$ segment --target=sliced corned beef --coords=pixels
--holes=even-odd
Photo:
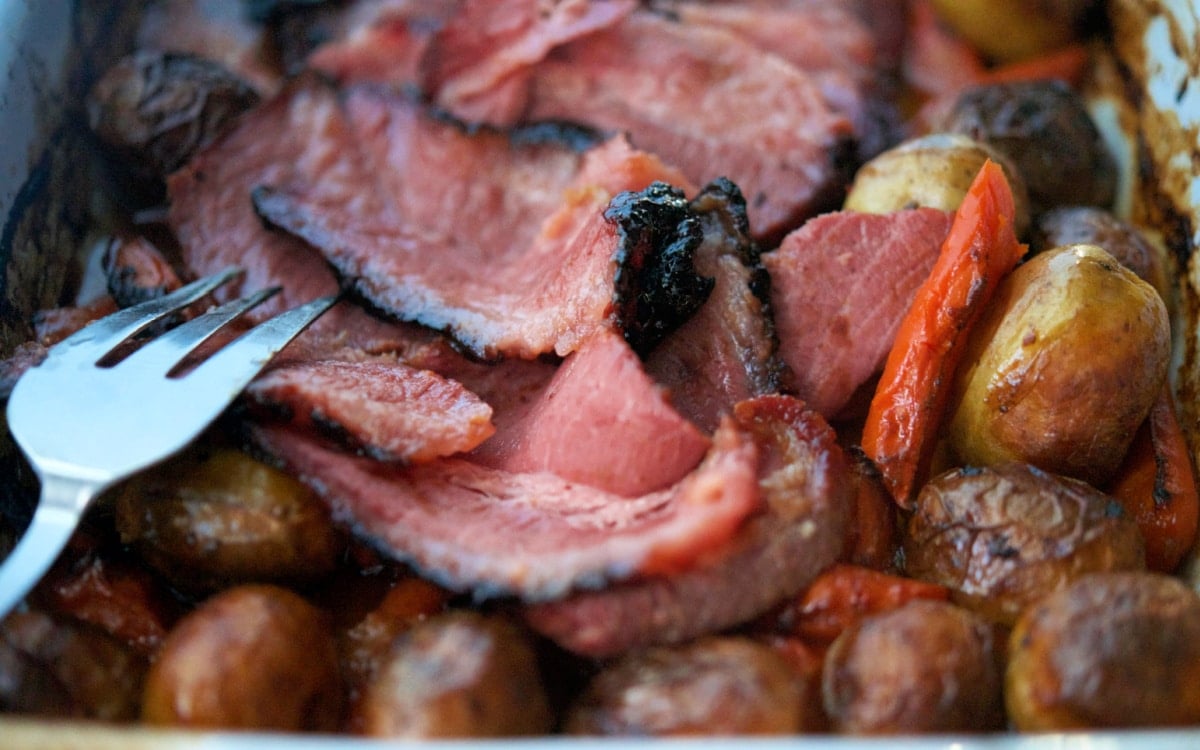
[[[851,122],[831,110],[813,76],[729,31],[710,26],[677,22],[641,9],[617,24],[556,48],[533,71],[526,120],[563,119],[581,122],[604,130],[629,133],[634,146],[660,155],[700,185],[724,175],[738,184],[747,196],[753,233],[760,238],[779,235],[830,202],[844,179],[840,163],[847,140],[853,137]]]
[[[674,484],[697,465],[710,445],[706,436],[671,407],[662,391],[644,372],[640,360],[618,334],[604,331],[585,342],[580,349],[568,357],[541,391],[496,414],[497,434],[473,453],[471,459],[483,465],[518,473],[551,472],[565,479],[627,497],[636,497]]]
[[[616,25],[637,6],[636,0],[467,0],[441,31],[423,61],[422,85],[426,93],[457,116],[469,122],[516,122],[526,105],[530,77],[534,66],[554,48],[598,30]]]
[[[698,565],[660,577],[646,576],[599,591],[578,593],[560,601],[535,604],[525,609],[525,619],[536,629],[569,650],[592,657],[605,657],[652,644],[675,643],[746,622],[799,590],[836,559],[841,549],[846,505],[850,497],[849,466],[832,430],[822,418],[797,400],[782,396],[768,396],[738,405],[735,413],[740,426],[753,434],[764,455],[759,476],[768,511],[751,518],[725,546],[712,548]]]
[[[314,48],[292,55],[294,65],[303,57],[308,66],[343,84],[370,82],[398,87],[419,86],[421,62],[436,34],[462,8],[461,0],[358,0],[334,10],[332,16],[313,20],[314,29],[304,31],[306,35],[320,37]]]
[[[705,430],[712,431],[737,402],[782,390],[787,380],[786,369],[777,355],[778,346],[768,300],[769,278],[760,262],[757,246],[749,239],[745,203],[738,188],[723,178],[706,187],[691,203],[704,228],[704,240],[695,253],[695,268],[700,275],[714,279],[714,289],[698,312],[660,344],[646,358],[646,371],[658,382],[669,389],[673,403],[679,411]]]
[[[287,362],[261,375],[247,388],[246,397],[260,407],[289,418],[294,426],[314,429],[378,459],[421,462],[472,450],[494,433],[490,407],[460,384],[428,370],[414,368],[393,359],[363,357],[352,360],[312,359]]]
[[[233,266],[241,267],[246,274],[218,290],[217,297],[223,300],[278,284],[283,290],[247,316],[254,321],[338,290],[338,281],[320,254],[295,237],[266,229],[254,210],[250,194],[255,185],[284,179],[297,170],[321,179],[345,181],[345,172],[354,165],[354,151],[333,91],[306,78],[293,83],[272,100],[245,114],[234,127],[168,179],[169,223],[179,242],[183,262],[199,277]],[[343,335],[369,349],[382,349],[394,335],[393,328],[348,303],[341,303],[317,321],[303,336]]]
[[[730,422],[714,435],[713,447],[700,466],[671,488],[636,498],[624,498],[544,473],[523,474],[494,470],[455,457],[402,468],[331,450],[308,436],[278,428],[251,426],[251,437],[260,448],[321,493],[341,519],[388,554],[413,565],[446,587],[479,595],[516,595],[538,601],[636,575],[685,569],[706,552],[725,543],[762,503],[757,479],[758,449],[748,433]]]
[[[580,154],[562,144],[466,130],[427,115],[402,96],[358,88],[349,95],[347,107],[360,147],[371,165],[346,181],[339,175],[283,173],[254,192],[259,216],[317,246],[371,303],[399,318],[446,331],[479,357],[504,355],[532,358],[550,352],[565,356],[596,331],[616,327],[637,348],[645,350],[697,308],[710,288],[691,268],[691,253],[700,240],[700,230],[681,191],[655,181],[687,182],[652,156],[634,150],[620,137]]]
[[[795,375],[795,392],[821,414],[833,418],[844,407],[856,389],[880,369],[892,345],[898,326],[917,288],[927,276],[949,229],[950,213],[921,207],[885,215],[837,212],[818,217],[785,238],[781,246],[761,257],[771,277],[771,301],[780,342],[780,354]]]

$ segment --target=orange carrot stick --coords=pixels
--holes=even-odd
[[[926,478],[947,403],[950,385],[967,335],[1002,278],[1015,266],[1027,249],[1017,241],[1013,228],[1014,204],[1012,193],[1001,168],[989,160],[981,169],[960,206],[930,275],[918,290],[901,324],[870,407],[861,442],[865,453],[876,462],[894,499],[902,508],[911,508],[916,490]]]
[[[1195,542],[1200,518],[1200,502],[1192,459],[1181,428],[1177,419],[1169,385],[1163,388],[1146,422],[1136,437],[1125,461],[1108,491],[1119,500],[1126,511],[1139,525],[1145,542],[1147,566],[1152,570],[1167,573],[1174,571]]]
[[[1058,79],[1072,86],[1078,86],[1082,80],[1089,61],[1089,53],[1082,44],[1071,44],[1046,53],[1040,56],[996,67],[984,72],[980,77],[980,83],[999,83],[1023,81]]]

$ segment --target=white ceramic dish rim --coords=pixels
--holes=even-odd
[[[383,747],[492,748],[499,750],[562,748],[569,750],[629,749],[642,747],[717,750],[794,750],[800,746],[806,750],[1096,750],[1197,750],[1200,746],[1200,730],[1177,730],[1016,735],[1009,734],[862,739],[814,735],[779,738],[719,738],[664,740],[545,738],[486,741],[445,741],[421,742],[267,733],[193,732],[163,731],[80,722],[41,722],[18,717],[0,718],[0,745],[12,748],[178,748],[189,750],[366,750]],[[0,228],[5,224],[21,190],[62,113],[53,109],[62,102],[52,94],[60,89],[71,42],[70,32],[75,6],[70,0],[0,0],[0,149]]]

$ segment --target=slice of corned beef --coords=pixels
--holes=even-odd
[[[709,440],[700,430],[672,408],[661,388],[646,375],[639,359],[619,335],[603,331],[585,342],[581,348],[568,357],[543,388],[495,414],[496,434],[470,456],[482,465],[517,473],[550,472],[565,479],[626,497],[635,497],[673,485],[697,465],[709,447]]]
[[[288,419],[294,427],[313,429],[378,459],[417,462],[470,451],[494,433],[489,406],[458,383],[427,370],[412,367],[393,359],[361,357],[349,360],[327,359],[303,359],[278,365],[257,378],[246,390],[246,398],[260,408]]]
[[[525,619],[536,629],[570,651],[593,657],[605,657],[653,644],[675,643],[747,622],[803,588],[838,557],[842,544],[845,508],[850,496],[849,464],[826,421],[797,400],[782,396],[768,396],[738,405],[735,414],[739,425],[753,434],[764,455],[758,476],[768,510],[750,519],[724,547],[713,547],[697,566],[657,577],[646,576],[599,591],[578,593],[562,600],[537,604],[524,608]]]
[[[762,503],[757,480],[758,449],[746,431],[729,422],[713,437],[713,447],[700,466],[671,488],[636,498],[624,498],[544,473],[523,474],[494,470],[455,457],[403,468],[337,452],[307,436],[281,428],[251,426],[251,440],[317,491],[331,504],[335,516],[378,545],[384,553],[411,564],[446,587],[482,596],[517,595],[529,600],[548,600],[579,588],[600,586],[608,581],[686,568],[710,549],[723,545]]]
[[[562,143],[465,130],[424,113],[404,97],[360,88],[349,94],[347,109],[361,150],[371,167],[344,181],[340,175],[283,173],[255,191],[255,206],[263,219],[313,244],[374,305],[397,317],[447,332],[478,357],[505,355],[532,358],[550,352],[566,355],[599,329],[618,328],[639,351],[648,348],[697,308],[711,287],[691,269],[691,253],[700,241],[700,229],[681,191],[656,181],[687,182],[652,156],[632,149],[619,137],[580,154]]]
[[[168,222],[177,237],[183,262],[197,277],[235,265],[246,271],[242,277],[221,287],[215,295],[223,300],[271,286],[282,285],[282,292],[251,312],[249,319],[258,320],[312,299],[338,291],[337,279],[320,254],[293,236],[267,229],[255,212],[250,193],[261,183],[284,180],[296,170],[325,180],[342,181],[355,164],[354,149],[333,91],[307,77],[293,82],[276,97],[244,115],[231,129],[168,179],[169,210]],[[369,349],[384,349],[394,334],[393,325],[385,324],[351,304],[341,303],[323,316],[302,336],[343,335]]]
[[[293,66],[301,62],[342,84],[374,83],[399,87],[419,87],[421,62],[436,34],[461,8],[462,0],[359,0],[333,9],[332,14],[312,21],[315,28],[301,29],[304,35],[317,41],[308,48],[291,55]],[[296,46],[295,40],[288,40],[287,45]]]
[[[723,178],[706,187],[691,203],[704,228],[704,240],[695,253],[695,270],[703,276],[714,279],[714,289],[698,312],[654,349],[646,358],[646,372],[670,391],[672,403],[683,414],[706,431],[712,431],[737,402],[782,390],[788,378],[782,361],[777,355],[778,344],[769,307],[769,278],[759,259],[758,247],[749,239],[744,199],[736,186]]]
[[[951,213],[921,207],[884,215],[838,212],[820,216],[785,238],[780,247],[761,256],[771,278],[771,301],[780,342],[780,354],[795,375],[795,392],[821,414],[833,418],[847,403],[854,391],[881,368],[917,287],[926,279],[949,229]]]
[[[516,122],[526,105],[530,77],[534,66],[554,48],[598,30],[616,25],[638,6],[635,0],[485,0],[466,0],[438,35],[423,61],[422,88],[439,104],[468,122]]]
[[[525,120],[574,120],[606,131],[627,132],[635,146],[657,154],[682,170],[694,183],[703,184],[724,175],[739,185],[747,197],[753,234],[760,238],[780,235],[840,195],[845,176],[840,162],[853,135],[851,122],[831,110],[813,76],[729,31],[707,25],[682,23],[641,9],[624,18],[621,23],[556,48],[534,69]]]

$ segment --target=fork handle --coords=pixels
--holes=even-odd
[[[38,582],[54,562],[77,527],[83,513],[101,487],[95,480],[43,475],[39,502],[29,526],[11,553],[0,565],[0,619],[6,616]]]

